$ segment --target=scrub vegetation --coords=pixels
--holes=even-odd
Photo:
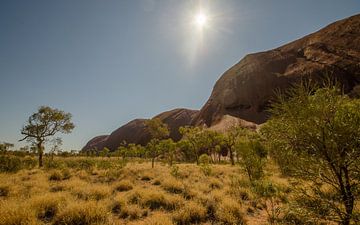
[[[114,151],[105,148],[100,151],[96,149],[80,152],[70,152],[48,151],[42,159],[45,150],[42,144],[35,142],[35,147],[14,151],[10,143],[0,144],[0,225],[23,224],[85,225],[89,224],[147,224],[160,225],[177,224],[181,225],[192,224],[240,225],[245,224],[338,224],[347,225],[360,223],[359,197],[360,189],[360,101],[344,95],[336,83],[328,82],[319,87],[305,82],[278,96],[272,104],[270,120],[255,131],[239,127],[230,127],[225,134],[198,127],[182,127],[179,132],[184,136],[178,143],[167,138],[169,130],[159,119],[147,122],[153,138],[147,146],[124,144]],[[60,114],[49,120],[63,119],[64,114],[70,131],[73,127],[69,114],[48,108],[40,108],[51,114],[55,112]],[[46,124],[48,117],[44,119],[39,111],[36,118]],[[54,149],[58,149],[59,141],[55,141]]]

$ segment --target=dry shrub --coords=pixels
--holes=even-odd
[[[212,189],[220,189],[224,186],[223,185],[220,181],[219,179],[214,178],[210,178],[209,181],[209,187]]]
[[[124,199],[118,196],[114,199],[114,200],[111,205],[111,209],[112,213],[124,219],[130,219],[132,220],[141,218],[147,215],[147,210],[142,209],[142,208],[137,205],[132,204],[128,204]]]
[[[165,190],[171,193],[178,194],[182,193],[184,190],[184,185],[179,181],[174,178],[168,178],[163,181],[161,185]]]
[[[180,225],[184,225],[196,223],[199,223],[205,220],[207,215],[207,210],[203,206],[198,203],[194,201],[188,201],[184,206],[176,212],[174,213],[173,218],[176,223]]]
[[[152,210],[158,209],[173,210],[177,208],[182,202],[183,200],[181,197],[177,196],[172,196],[161,191],[149,189],[137,189],[131,193],[127,196],[128,202],[132,203],[133,204],[138,204],[144,207],[148,207]]]
[[[239,203],[234,200],[230,198],[224,198],[221,203],[220,203],[216,209],[215,213],[216,219],[222,223],[223,224],[230,224],[239,225],[246,224],[246,220],[244,219],[244,215],[242,211],[242,209]]]
[[[7,185],[0,185],[0,197],[7,197],[9,195],[10,191],[10,187]]]
[[[74,195],[80,199],[87,200],[95,200],[97,201],[103,199],[107,197],[111,194],[111,191],[109,187],[108,186],[100,185],[96,185],[92,184],[94,185],[90,185],[78,188],[79,189],[73,189],[72,192]]]
[[[55,216],[53,225],[95,225],[106,224],[108,221],[108,213],[105,207],[98,203],[93,201],[87,202],[74,202],[70,204],[65,208],[60,211],[58,215]]]
[[[121,192],[128,191],[134,188],[133,187],[133,186],[131,182],[127,180],[123,180],[119,182],[115,185],[115,190]]]
[[[127,224],[130,225],[174,225],[170,217],[162,212],[157,212],[143,220],[139,221],[135,221]]]
[[[61,181],[63,178],[63,176],[61,172],[57,170],[54,171],[50,174],[49,179],[51,181]]]
[[[34,209],[37,218],[42,221],[46,222],[51,221],[56,214],[57,214],[60,209],[60,208],[64,206],[66,202],[66,198],[70,197],[62,193],[58,193],[60,194],[47,194],[35,197],[31,199],[30,199],[29,203],[32,209]]]
[[[125,204],[119,214],[120,219],[121,218],[133,220],[138,219],[144,217],[148,214],[147,210],[142,209],[140,206],[132,204]]]
[[[0,202],[0,225],[34,225],[38,224],[34,211],[31,208],[27,207],[19,202],[11,201],[4,201]]]
[[[62,185],[55,185],[50,188],[50,192],[60,192],[65,190],[65,187]]]

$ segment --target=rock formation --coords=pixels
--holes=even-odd
[[[248,55],[222,75],[216,83],[211,95],[207,103],[202,108],[194,121],[195,125],[204,123],[210,126],[217,122],[225,115],[229,115],[260,124],[266,121],[269,115],[265,110],[274,94],[274,90],[287,88],[302,77],[312,78],[316,79],[328,73],[332,73],[344,84],[346,92],[350,92],[360,82],[360,14],[352,17],[336,22],[324,28],[317,32],[273,50]]]
[[[85,151],[91,149],[96,149],[100,150],[106,147],[113,151],[113,150],[117,149],[120,144],[124,142],[129,143],[133,143],[137,144],[146,145],[150,139],[150,134],[147,129],[145,123],[146,119],[135,119],[124,125],[114,131],[108,136],[99,136],[94,138],[90,140],[82,150]],[[191,125],[191,122],[194,118],[198,112],[197,110],[181,109],[175,109],[173,110],[164,112],[154,117],[161,119],[164,123],[168,125],[170,132],[170,136],[174,141],[178,141],[181,137],[178,128],[182,126]]]

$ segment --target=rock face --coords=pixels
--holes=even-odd
[[[146,119],[135,119],[124,125],[114,131],[108,136],[99,136],[94,138],[90,140],[82,150],[84,151],[97,148],[99,151],[105,147],[109,148],[112,151],[118,148],[119,145],[125,141],[127,143],[132,143],[144,145],[148,143],[151,138],[145,124]],[[195,110],[183,109],[176,109],[164,112],[154,117],[154,118],[158,118],[168,125],[170,132],[170,136],[174,141],[178,141],[181,137],[180,133],[178,132],[178,128],[182,126],[191,125],[191,122],[199,111]]]
[[[212,93],[209,99],[195,119],[193,123],[199,125],[204,123],[208,126],[215,124],[225,115],[229,115],[259,124],[264,123],[269,116],[265,110],[276,89],[283,89],[287,88],[302,77],[305,77],[317,79],[321,76],[327,73],[332,73],[343,83],[346,92],[350,92],[360,82],[360,14],[334,23],[317,32],[273,50],[248,55],[222,75],[216,83]]]
[[[89,149],[103,149],[106,141],[109,136],[110,135],[100,135],[102,136],[97,136],[93,138],[89,141],[88,142],[83,148],[83,150],[86,149],[86,150]]]
[[[181,139],[181,135],[178,130],[181,126],[192,125],[191,123],[199,111],[198,110],[180,109],[175,109],[170,111],[164,112],[154,117],[154,118],[158,118],[168,125],[170,132],[170,137],[175,141],[177,141]]]
[[[170,129],[170,137],[176,141],[180,139],[178,127],[188,125],[201,125],[205,124],[211,129],[222,131],[233,124],[237,124],[254,129],[267,120],[269,116],[266,109],[276,89],[286,89],[302,78],[318,79],[330,73],[342,83],[346,92],[360,97],[360,59],[360,14],[352,17],[336,22],[312,34],[273,50],[248,55],[222,75],[217,82],[209,99],[200,111],[184,109],[177,109],[165,112],[156,116],[168,125]],[[144,145],[151,139],[144,123],[146,119],[136,119],[121,127],[108,136],[100,136],[92,139],[82,150],[98,147],[99,150],[107,146],[110,150],[114,150],[124,141]]]

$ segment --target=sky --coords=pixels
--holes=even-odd
[[[37,0],[0,0],[0,141],[12,142],[18,147],[28,144],[18,141],[22,137],[20,133],[21,128],[31,114],[37,111],[39,106],[46,105],[72,113],[76,127],[71,134],[62,135],[65,150],[79,150],[94,136],[110,133],[117,128],[135,118],[150,118],[164,111],[179,108],[200,109],[210,95],[214,84],[223,73],[247,54],[271,49],[316,31],[332,22],[360,13],[360,0],[202,0]],[[200,12],[206,15],[206,24],[200,27],[194,19]]]

